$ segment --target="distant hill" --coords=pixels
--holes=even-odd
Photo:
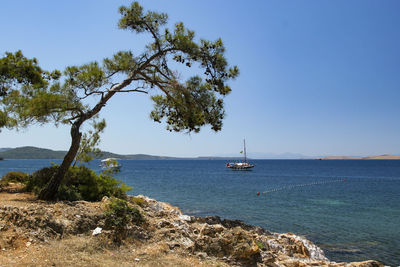
[[[395,155],[386,154],[382,155],[379,155],[362,157],[350,156],[331,156],[319,158],[318,159],[326,160],[337,159],[372,159],[370,160],[379,159],[400,159],[400,157],[399,155]]]
[[[63,159],[67,151],[56,151],[49,149],[40,148],[29,146],[13,148],[0,148],[0,160],[3,159]],[[142,154],[134,154],[124,155],[103,151],[101,158],[114,158],[132,160],[177,160],[181,159],[200,160],[224,160],[231,161],[240,160],[242,157],[218,156],[209,156],[191,157],[185,158],[173,157],[161,156]],[[400,159],[400,155],[393,155],[385,154],[381,155],[362,157],[340,156],[332,156],[316,158],[323,160],[346,159]],[[279,158],[284,159],[283,154],[279,154],[282,156],[274,159]],[[259,157],[251,157],[253,159]],[[289,155],[294,157],[294,154]],[[286,152],[287,156],[290,154]],[[266,156],[265,159],[269,159]],[[305,156],[303,159],[307,159]]]
[[[9,159],[63,159],[67,151],[56,151],[48,149],[34,147],[28,146],[24,146],[26,147],[21,147],[10,149],[3,150],[0,154],[0,158]],[[103,152],[101,158],[117,158],[121,159],[142,160],[177,159],[179,158],[161,156],[157,156],[142,154],[122,155],[109,152]]]
[[[57,159],[65,157],[66,151],[53,151],[53,150],[34,147],[27,146],[25,147],[20,147],[12,149],[7,150],[0,153],[0,157],[4,158],[5,159]]]

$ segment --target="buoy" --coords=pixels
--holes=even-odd
[[[257,196],[261,195],[260,194],[260,192],[257,192]]]

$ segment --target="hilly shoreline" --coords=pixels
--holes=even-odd
[[[29,146],[24,147],[1,149],[0,147],[0,158],[7,159],[63,159],[67,151],[57,151],[49,149],[35,147]],[[162,156],[143,154],[131,154],[125,155],[113,153],[112,152],[102,151],[102,155],[95,159],[110,158],[114,158],[126,160],[218,160],[236,160],[240,157],[218,157],[210,156],[188,157],[176,157]]]
[[[11,148],[4,151],[0,152],[0,158],[9,159],[63,159],[67,151],[57,151],[53,150],[29,146],[24,146],[26,147]],[[180,159],[175,157],[157,156],[142,154],[122,155],[104,151],[100,158],[110,158],[129,159],[133,160],[140,159],[152,160],[169,159]]]
[[[384,155],[378,155],[361,157],[353,156],[330,156],[319,158],[316,159],[318,160],[344,160],[342,159],[349,160],[398,160],[400,159],[400,155],[382,154]]]
[[[9,148],[0,148],[0,160],[5,159],[63,159],[67,151],[60,151],[30,146],[23,146],[25,147]],[[126,160],[240,160],[242,157],[216,156],[181,157],[162,156],[143,154],[130,154],[126,155],[103,151],[101,157],[97,157],[97,159],[104,158],[116,158]],[[382,154],[384,155],[377,155],[361,157],[355,156],[338,156],[314,157],[307,157],[307,158],[300,156],[297,158],[291,158],[290,159],[311,160],[361,160],[398,160],[400,159],[400,155]],[[276,158],[264,158],[266,159],[289,159],[287,158],[280,158],[279,156]],[[259,159],[264,159],[262,158],[256,158]]]

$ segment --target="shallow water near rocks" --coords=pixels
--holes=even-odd
[[[235,171],[225,168],[225,161],[217,160],[139,160],[135,161],[121,160],[123,170],[116,176],[134,188],[130,194],[142,194],[161,201],[165,201],[177,206],[186,214],[199,216],[216,215],[226,218],[243,220],[247,223],[258,225],[275,232],[291,232],[305,236],[323,249],[329,259],[336,261],[360,261],[370,259],[375,259],[392,266],[400,265],[400,160],[255,160],[256,167],[251,171]],[[50,160],[0,160],[0,177],[9,171],[32,172],[42,167],[50,165]],[[99,161],[92,161],[89,166],[99,171]],[[57,164],[61,161],[51,160]]]

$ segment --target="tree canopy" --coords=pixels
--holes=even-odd
[[[58,71],[49,72],[44,70],[39,66],[36,58],[29,59],[24,56],[20,50],[14,53],[6,52],[4,56],[0,60],[0,109],[0,128],[5,127],[26,126],[27,121],[22,120],[18,120],[19,116],[8,116],[9,113],[15,115],[19,113],[24,113],[20,110],[14,110],[14,104],[18,98],[19,102],[23,100],[16,97],[22,94],[31,94],[32,91],[40,91],[47,87],[52,80],[57,80],[60,76],[60,72]],[[38,121],[42,121],[40,117],[38,117]]]
[[[140,3],[134,2],[129,6],[122,6],[119,10],[121,17],[118,24],[119,28],[138,34],[145,33],[153,37],[141,53],[129,51],[120,51],[100,62],[95,61],[78,66],[69,66],[63,71],[61,79],[58,71],[50,73],[40,69],[35,59],[31,60],[24,58],[20,52],[13,54],[7,53],[5,59],[19,56],[28,68],[27,72],[23,74],[23,69],[11,69],[7,71],[7,63],[0,62],[1,68],[6,70],[0,81],[5,86],[3,91],[4,96],[2,101],[4,110],[8,118],[16,124],[25,125],[34,122],[44,123],[51,122],[71,125],[71,146],[57,173],[39,197],[43,199],[52,199],[67,169],[71,165],[79,150],[82,134],[79,129],[85,121],[95,119],[111,97],[123,93],[141,93],[158,92],[151,97],[155,106],[149,117],[156,122],[165,122],[169,131],[177,131],[198,132],[203,125],[210,125],[215,132],[221,130],[224,114],[223,97],[231,91],[228,81],[237,77],[239,71],[236,66],[230,67],[225,56],[225,48],[221,39],[211,41],[195,38],[194,31],[187,29],[183,23],[176,23],[172,29],[167,29],[168,14],[149,11],[145,12]],[[178,63],[187,68],[193,68],[199,74],[182,81],[181,73],[172,67]],[[95,97],[98,102],[94,105],[88,105],[87,97]],[[15,80],[21,85],[15,87]]]

